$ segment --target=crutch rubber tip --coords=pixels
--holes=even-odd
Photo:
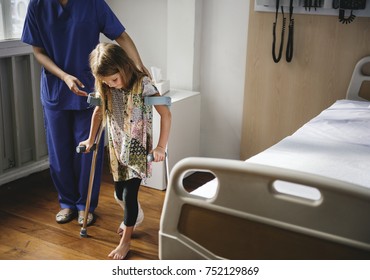
[[[82,237],[86,238],[87,236],[87,229],[86,228],[82,228],[80,231],[80,237]]]

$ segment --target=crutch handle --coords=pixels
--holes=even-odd
[[[147,160],[148,162],[152,162],[154,159],[154,157],[152,153],[149,153],[147,156]]]
[[[154,161],[154,157],[153,153],[149,153],[147,156],[147,161],[150,162]],[[165,156],[167,159],[167,153],[166,151]]]
[[[80,145],[76,147],[76,152],[78,153],[82,153],[86,151],[86,146],[84,145]],[[96,148],[96,144],[94,144],[90,149],[90,151],[94,151]]]

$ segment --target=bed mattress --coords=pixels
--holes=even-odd
[[[285,138],[271,147],[247,160],[249,162],[285,168],[327,177],[354,184],[364,187],[370,188],[370,102],[364,101],[338,100],[331,106],[304,125],[293,134]],[[192,192],[192,194],[210,198],[215,195],[217,188],[217,179],[209,182],[203,186]],[[309,198],[316,199],[318,194],[313,188],[298,187],[293,184],[285,184],[280,187],[286,192],[296,192],[298,188],[300,193]]]

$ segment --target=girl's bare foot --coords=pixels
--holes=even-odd
[[[126,256],[129,251],[130,247],[130,242],[126,243],[120,244],[107,256],[115,260],[123,260]]]

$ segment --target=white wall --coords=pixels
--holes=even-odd
[[[245,72],[249,7],[249,1],[241,0],[203,0],[201,54],[201,85],[200,89],[202,98],[201,117],[201,152],[203,156],[237,159],[240,159],[240,148],[242,121]]]
[[[150,66],[156,66],[164,70],[163,76],[166,77],[167,61],[167,0],[106,0],[106,1],[126,28],[126,31],[134,41],[137,48],[146,67],[150,70]]]
[[[106,0],[121,20],[127,29],[128,34],[132,37],[147,67],[156,66],[162,68],[165,77],[172,78],[171,85],[182,89],[200,91],[202,100],[201,109],[201,156],[239,159],[242,121],[247,38],[249,7],[249,1],[242,0]]]
[[[168,17],[167,26],[167,67],[168,77],[171,81],[171,85],[175,88],[188,90],[199,91],[200,85],[200,77],[199,73],[200,67],[200,59],[199,59],[201,50],[200,45],[200,36],[202,23],[201,19],[202,3],[204,1],[196,0],[167,0],[167,13]]]

